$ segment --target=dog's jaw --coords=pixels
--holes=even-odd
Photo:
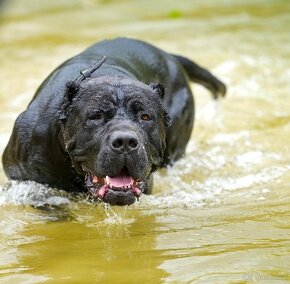
[[[124,172],[122,172],[118,175],[113,177],[109,176],[103,177],[105,178],[100,178],[94,175],[87,173],[85,180],[85,184],[93,198],[96,198],[106,203],[113,205],[128,205],[132,204],[139,199],[142,194],[141,185],[143,183],[135,180]]]

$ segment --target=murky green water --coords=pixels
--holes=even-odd
[[[229,85],[228,98],[215,104],[207,92],[199,86],[193,86],[197,103],[197,113],[195,129],[185,157],[172,168],[155,175],[155,193],[151,196],[145,196],[140,204],[127,208],[114,208],[106,211],[103,206],[91,204],[81,197],[76,198],[33,183],[14,183],[7,189],[0,190],[0,283],[267,283],[290,283],[290,114],[290,2],[275,0],[230,1],[222,0],[173,1],[133,0],[114,1],[88,0],[60,1],[10,0],[8,5],[1,6],[0,49],[1,82],[0,87],[0,149],[2,153],[10,135],[15,118],[26,107],[38,85],[61,62],[79,52],[94,41],[121,35],[143,39],[171,52],[184,54],[210,69]],[[29,205],[53,204],[40,210]],[[4,187],[6,180],[1,167],[0,182]]]

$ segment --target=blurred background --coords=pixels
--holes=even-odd
[[[53,69],[64,61],[99,40],[123,36],[145,40],[169,52],[185,55],[206,67],[228,85],[227,97],[217,103],[212,101],[209,93],[200,86],[192,85],[195,96],[197,112],[194,131],[185,156],[170,169],[161,171],[155,175],[155,187],[153,196],[145,196],[140,204],[125,209],[115,208],[108,212],[102,206],[88,205],[81,196],[77,201],[72,197],[33,183],[15,183],[5,186],[7,181],[0,164],[0,283],[203,283],[254,283],[262,279],[266,283],[288,283],[290,279],[289,263],[290,233],[289,221],[290,155],[290,35],[290,2],[281,0],[69,0],[1,0],[0,8],[0,156],[9,138],[17,115],[26,108],[37,88]],[[40,204],[49,206],[50,210],[43,211],[32,208]]]

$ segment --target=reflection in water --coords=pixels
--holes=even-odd
[[[126,209],[122,208],[104,209],[102,205],[89,203],[84,196],[75,196],[31,182],[14,182],[0,191],[0,283],[204,283],[251,283],[260,281],[286,283],[290,281],[289,262],[290,152],[289,143],[290,121],[289,75],[289,37],[288,33],[290,5],[287,1],[200,1],[185,0],[179,3],[162,0],[158,1],[81,1],[42,1],[39,6],[32,1],[11,0],[1,15],[0,32],[1,39],[0,62],[1,73],[0,96],[0,153],[7,143],[15,118],[27,105],[36,89],[49,72],[66,59],[74,55],[96,40],[123,35],[147,40],[173,53],[182,53],[208,67],[229,85],[228,97],[219,103],[213,102],[206,90],[193,85],[197,106],[197,114],[194,133],[187,150],[187,155],[172,168],[158,172],[155,176],[155,190],[153,196],[144,196],[140,203]],[[3,186],[7,181],[0,167],[0,181]]]
[[[134,209],[129,211],[125,214],[124,208],[115,209],[114,214],[110,213],[112,217],[107,217],[104,210],[101,206],[93,207],[77,203],[71,204],[70,213],[57,209],[46,212],[42,211],[22,210],[26,222],[22,221],[21,226],[14,226],[12,232],[20,234],[13,240],[4,235],[5,245],[9,250],[4,255],[7,263],[2,263],[3,267],[14,265],[13,269],[3,269],[4,279],[8,281],[25,279],[29,280],[34,278],[38,281],[51,279],[51,283],[71,280],[75,283],[83,283],[85,279],[105,283],[113,283],[118,279],[125,277],[124,283],[134,283],[142,280],[149,284],[151,280],[157,281],[167,276],[164,270],[158,268],[163,260],[162,251],[155,250],[156,244],[155,234],[157,229],[154,215],[141,214]],[[12,220],[6,219],[6,224]],[[15,252],[18,257],[15,260]]]

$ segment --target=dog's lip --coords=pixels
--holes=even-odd
[[[98,177],[90,173],[87,173],[85,179],[85,183],[92,197],[100,199],[102,202],[106,198],[106,194],[109,192],[119,198],[126,198],[124,197],[130,195],[134,198],[138,199],[142,194],[140,187],[142,182],[132,179],[134,178],[121,171],[120,175],[112,176]]]

